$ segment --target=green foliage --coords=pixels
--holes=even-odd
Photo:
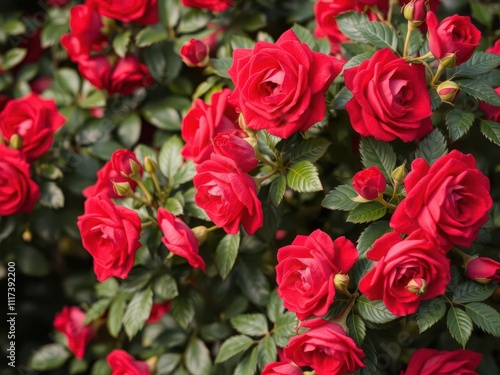
[[[470,112],[466,112],[458,108],[454,108],[447,113],[446,118],[446,124],[449,131],[450,138],[452,141],[456,141],[467,133],[473,124],[475,119],[474,114]]]
[[[233,336],[225,341],[222,345],[216,357],[215,362],[216,363],[224,362],[235,355],[245,351],[249,348],[254,344],[254,340],[247,336],[243,335],[236,335],[238,336]]]
[[[453,302],[459,304],[463,303],[472,302],[482,301],[490,297],[494,291],[496,287],[496,283],[493,283],[486,285],[481,284],[474,281],[469,280],[460,284],[454,289],[453,298]]]
[[[349,329],[349,333],[359,347],[361,346],[366,336],[366,329],[365,324],[363,320],[360,316],[355,314],[351,314],[348,318],[347,323]]]
[[[357,248],[360,254],[359,253],[360,258],[364,257],[366,253],[372,246],[374,242],[384,234],[390,231],[389,222],[381,220],[382,221],[377,221],[369,225],[361,234],[357,242]]]
[[[500,97],[485,81],[477,79],[465,79],[456,81],[459,85],[460,89],[469,95],[477,99],[485,102],[492,105],[500,106]]]
[[[369,20],[366,14],[352,11],[354,12],[349,12],[343,13],[339,15],[335,18],[338,26],[342,33],[350,39],[357,42],[366,43],[367,41],[360,31],[357,26],[362,24],[366,24]]]
[[[448,150],[446,140],[440,130],[436,129],[419,142],[418,147],[415,153],[415,158],[423,158],[431,166],[438,158],[447,154]]]
[[[361,160],[365,168],[375,166],[379,168],[386,177],[389,180],[391,175],[396,166],[396,154],[389,143],[378,141],[373,138],[362,138],[360,145]]]
[[[319,191],[323,189],[321,182],[318,175],[318,172],[314,164],[309,161],[301,161],[292,165],[288,170],[286,176],[287,183],[290,188],[300,193],[308,192],[312,192]]]
[[[448,312],[447,317],[447,326],[450,333],[455,340],[464,347],[465,347],[472,333],[473,324],[470,316],[463,310],[452,305]]]
[[[374,201],[361,204],[354,208],[349,214],[346,220],[347,222],[358,223],[362,223],[371,222],[381,218],[387,213],[387,208],[380,203]]]
[[[245,335],[250,336],[260,337],[268,333],[268,325],[266,317],[262,314],[243,314],[231,318],[230,321],[234,329],[240,333]]]
[[[131,340],[135,336],[144,325],[150,314],[153,302],[153,294],[152,289],[148,288],[136,293],[128,305],[123,320],[124,328],[127,335]]]
[[[56,343],[52,343],[41,347],[34,353],[29,364],[32,369],[39,371],[48,371],[59,367],[67,361],[70,357],[70,353],[61,345]]]
[[[333,210],[337,210],[350,211],[357,207],[360,203],[352,200],[351,198],[354,198],[358,196],[358,194],[351,185],[340,185],[333,190],[328,193],[322,202],[322,206],[329,209]]]
[[[443,299],[438,297],[431,300],[423,301],[420,306],[417,312],[417,321],[420,333],[424,332],[430,328],[440,320],[445,315],[446,309],[446,304]]]
[[[496,310],[490,306],[483,303],[477,302],[472,302],[464,305],[466,313],[470,316],[475,324],[480,328],[487,333],[496,337],[500,337],[500,313]]]
[[[364,319],[373,323],[384,324],[392,321],[398,318],[392,314],[381,300],[374,301],[370,301],[366,296],[360,296],[356,301],[355,305],[360,316]]]
[[[490,120],[482,120],[480,123],[480,129],[482,134],[488,139],[495,144],[500,146],[500,124],[497,122]]]
[[[216,249],[215,256],[215,263],[221,277],[224,279],[228,276],[234,265],[238,254],[238,250],[240,245],[240,235],[232,235],[228,234],[220,241]]]
[[[398,42],[398,38],[395,29],[382,22],[372,22],[374,21],[361,24],[356,27],[363,38],[369,43],[376,47],[381,49],[385,48],[389,48],[394,51],[396,51]]]

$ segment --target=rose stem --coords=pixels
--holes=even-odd
[[[430,85],[433,87],[435,86],[435,83],[441,74],[444,68],[445,67],[441,64],[440,64],[436,72],[436,73],[433,78]]]

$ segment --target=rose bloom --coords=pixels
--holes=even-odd
[[[488,284],[492,282],[500,282],[500,263],[489,258],[481,257],[475,257],[467,262],[465,266],[465,272],[467,277],[478,282],[482,284]]]
[[[252,171],[255,167],[255,150],[248,142],[240,137],[247,134],[241,131],[232,131],[234,132],[219,133],[213,140],[214,152],[218,154],[235,160],[240,169],[244,171]]]
[[[416,312],[421,302],[438,296],[444,293],[447,285],[451,279],[450,270],[450,260],[446,257],[445,252],[439,249],[422,234],[419,230],[403,240],[398,233],[387,233],[375,241],[371,249],[367,253],[367,258],[376,261],[375,265],[361,280],[359,284],[359,290],[371,300],[382,300],[389,310],[396,316],[405,316]]]
[[[366,366],[362,361],[365,355],[363,351],[357,346],[353,339],[348,336],[343,328],[340,324],[317,318],[301,322],[300,327],[307,328],[311,328],[307,331],[290,339],[288,344],[284,349],[284,353],[287,359],[294,362],[299,366],[310,366],[315,370],[317,375],[332,375],[330,374],[342,375],[355,372],[359,368]]]
[[[490,120],[497,121],[495,122],[500,122],[500,106],[496,106],[480,101],[479,104],[479,109],[485,113],[485,117]],[[500,97],[500,87],[499,87],[495,89],[495,91]]]
[[[269,133],[286,139],[298,131],[304,132],[316,123],[322,120],[326,111],[325,93],[342,68],[342,63],[333,57],[320,53],[311,51],[308,46],[300,41],[292,30],[288,30],[274,44],[262,41],[256,43],[253,49],[236,49],[233,54],[233,63],[228,72],[236,86],[230,100],[241,111],[248,127],[255,130],[266,129]]]
[[[33,209],[41,195],[38,185],[31,179],[30,172],[30,166],[25,160],[21,152],[10,148],[0,142],[0,216],[7,216],[19,213],[30,213]]]
[[[84,206],[84,214],[78,217],[77,225],[81,234],[83,246],[94,258],[94,270],[99,282],[103,282],[108,278],[114,276],[123,279],[127,277],[134,264],[136,251],[142,246],[139,241],[141,230],[141,221],[137,213],[130,209],[115,205],[107,196],[99,195],[86,200]]]
[[[481,171],[477,169],[474,156],[470,154],[464,154],[454,149],[448,154],[441,157],[430,167],[422,157],[413,161],[411,171],[404,181],[407,196],[397,207],[390,221],[390,226],[397,232],[408,234],[422,228],[428,239],[447,251],[454,245],[470,247],[478,234],[480,227],[488,221],[488,213],[492,205],[489,180]]]
[[[56,314],[53,324],[56,330],[64,334],[67,340],[68,346],[71,351],[78,359],[82,359],[84,356],[86,346],[93,336],[94,332],[91,326],[83,324],[86,314],[77,307],[71,307],[65,306],[61,312]]]
[[[413,353],[408,364],[406,371],[402,371],[401,375],[475,375],[479,374],[475,370],[481,361],[482,355],[478,353],[468,350],[442,351],[424,348],[418,350]]]
[[[446,18],[438,24],[438,20],[434,12],[428,12],[427,19],[429,46],[433,56],[440,60],[451,57],[454,53],[456,57],[456,63],[449,66],[460,65],[471,57],[475,49],[480,43],[481,33],[472,23],[470,17],[455,15]]]
[[[211,158],[197,166],[197,174],[193,180],[196,190],[195,201],[198,206],[203,209],[210,218],[218,227],[222,227],[228,234],[237,234],[241,223],[248,235],[253,235],[263,224],[263,216],[262,205],[257,196],[257,187],[255,182],[246,170],[242,170],[236,161],[228,157],[213,153]],[[253,169],[257,166],[258,161],[254,157],[254,162],[247,165]]]
[[[378,167],[372,166],[368,168],[356,173],[353,178],[353,186],[356,191],[362,197],[368,200],[372,200],[378,197],[382,193],[383,193],[386,187],[386,181],[384,176]]]
[[[204,67],[208,64],[209,58],[209,48],[203,41],[192,38],[182,46],[180,50],[180,54],[181,58],[186,65],[190,67]]]
[[[10,100],[0,114],[0,136],[7,144],[15,133],[20,136],[22,140],[22,151],[29,163],[33,161],[49,150],[52,144],[55,132],[64,124],[66,120],[58,111],[54,100],[50,99],[43,99],[35,94],[31,93],[21,98]]]
[[[197,240],[194,234],[191,230],[181,219],[177,218],[171,213],[163,208],[159,208],[158,213],[158,224],[163,234],[162,241],[171,252],[186,259],[191,266],[205,270],[205,263],[202,258],[198,255],[199,249]]]
[[[158,9],[157,0],[128,0],[124,2],[120,0],[95,0],[101,15],[124,22],[134,22],[138,24],[154,24],[158,22]]]
[[[233,6],[233,0],[182,0],[182,4],[185,6],[190,7],[210,10],[213,11],[217,11],[217,12],[226,10]]]
[[[147,363],[144,361],[137,361],[125,351],[121,350],[115,349],[107,356],[107,361],[111,369],[111,375],[150,375]]]
[[[84,189],[82,193],[87,198],[98,195],[105,195],[111,198],[124,198],[114,190],[113,182],[121,183],[125,182],[129,183],[131,190],[135,191],[137,184],[135,181],[130,178],[123,176],[122,172],[128,175],[134,174],[133,169],[137,170],[139,176],[143,176],[143,168],[134,153],[128,150],[124,149],[122,150],[118,150],[113,153],[110,160],[97,172],[97,182],[94,184]]]
[[[486,52],[495,54],[500,55],[500,39],[498,39],[492,46],[487,49],[486,48]]]
[[[219,133],[224,132],[228,132],[239,129],[236,123],[238,116],[234,107],[227,101],[232,92],[230,89],[225,89],[220,92],[214,93],[211,97],[211,102],[209,105],[200,99],[195,99],[190,109],[182,120],[181,133],[183,139],[186,143],[181,152],[182,156],[186,159],[191,160],[198,164],[209,159],[213,149],[212,139]]]
[[[416,64],[410,65],[403,59],[395,55],[389,48],[378,50],[369,60],[365,60],[358,66],[347,69],[344,73],[346,87],[352,91],[353,97],[346,105],[346,109],[349,115],[354,130],[364,137],[373,136],[376,140],[391,141],[398,138],[406,142],[417,140],[423,137],[432,131],[433,127],[430,117],[432,113],[430,96],[427,89],[424,67]]]
[[[291,311],[295,312],[300,320],[304,320],[313,315],[321,316],[326,314],[335,297],[335,291],[334,278],[337,273],[347,274],[358,258],[358,252],[353,243],[344,237],[340,237],[333,241],[329,235],[319,229],[306,236],[298,235],[292,244],[279,249],[277,254],[278,264],[276,268],[276,279],[278,286],[277,292],[284,301],[284,306]]]
[[[152,305],[152,309],[149,317],[146,322],[148,324],[155,323],[161,320],[162,317],[170,311],[171,307],[171,301],[165,301],[167,302],[159,303],[155,303]]]
[[[263,369],[261,375],[304,375],[301,369],[295,365],[290,363],[282,362],[273,362],[271,363],[267,363]]]

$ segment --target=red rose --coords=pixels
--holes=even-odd
[[[426,15],[429,9],[429,0],[412,0],[405,4],[403,9],[405,18],[410,21],[414,22],[418,25],[424,22],[426,18]]]
[[[500,122],[500,106],[495,106],[481,101],[480,100],[479,105],[480,110],[484,112],[487,119],[492,120],[498,122]],[[495,91],[500,97],[500,87],[499,87],[495,89]]]
[[[210,57],[209,54],[209,47],[201,41],[192,38],[182,46],[180,50],[180,54],[181,58],[186,65],[190,67],[205,67],[208,63]]]
[[[182,3],[184,6],[196,8],[207,9],[213,11],[223,11],[228,9],[233,6],[233,0],[182,0]]]
[[[61,312],[56,314],[53,324],[56,330],[64,334],[67,340],[68,346],[71,351],[78,359],[82,359],[84,356],[86,346],[93,336],[94,332],[91,326],[85,326],[83,322],[84,322],[86,314],[78,308],[65,306]]]
[[[414,352],[411,357],[405,372],[401,371],[401,375],[475,375],[479,374],[475,370],[481,361],[482,355],[478,353],[468,350],[442,351],[424,348]]]
[[[427,19],[429,46],[433,56],[440,60],[445,59],[452,59],[444,64],[449,67],[457,66],[468,60],[472,55],[475,49],[480,43],[481,33],[472,23],[470,17],[455,15],[446,18],[438,24],[438,20],[434,12],[428,12]],[[453,54],[456,57],[453,59]]]
[[[284,301],[284,306],[291,311],[295,312],[300,320],[304,320],[313,315],[322,316],[326,314],[335,297],[335,290],[334,279],[337,274],[347,274],[358,258],[358,252],[353,243],[344,237],[340,237],[333,241],[328,234],[318,229],[308,236],[298,235],[291,245],[280,248],[277,254],[278,264],[276,268],[276,279],[278,286],[277,292]]]
[[[401,233],[408,234],[421,228],[429,239],[445,250],[449,250],[454,245],[469,247],[477,237],[480,227],[488,221],[488,212],[492,206],[492,199],[490,195],[490,181],[481,171],[477,169],[474,156],[470,154],[464,154],[455,150],[441,157],[430,167],[422,157],[412,162],[412,169],[404,181],[407,196],[397,207],[389,223],[394,230]]]
[[[294,362],[299,366],[310,366],[315,370],[317,375],[329,375],[331,374],[342,375],[355,372],[358,368],[365,367],[365,364],[361,361],[365,354],[356,344],[352,338],[348,337],[344,329],[340,324],[317,318],[301,322],[301,327],[310,328],[307,332],[291,338],[288,345],[284,348],[284,352],[287,359]]]
[[[374,243],[372,248],[367,253],[368,258],[377,262],[373,268],[362,278],[359,284],[359,290],[371,300],[383,300],[389,311],[398,316],[405,316],[416,312],[421,302],[438,296],[444,293],[447,285],[451,279],[450,270],[450,260],[446,257],[445,252],[439,249],[419,231],[414,233],[404,240],[398,233],[391,233],[385,234]]]
[[[355,174],[353,178],[353,186],[360,196],[368,200],[372,200],[378,197],[382,193],[383,193],[386,187],[386,181],[384,176],[378,167],[372,166]]]
[[[467,262],[465,266],[466,271],[465,272],[467,277],[480,283],[484,284],[488,284],[492,282],[500,282],[500,263],[489,258],[481,257],[475,257]]]
[[[211,159],[197,166],[197,174],[193,180],[196,189],[195,200],[196,204],[205,211],[210,218],[218,227],[222,227],[228,234],[238,234],[240,222],[249,235],[253,235],[263,224],[263,216],[262,205],[257,196],[257,187],[252,177],[232,159],[219,154],[212,154]],[[255,159],[255,169],[257,160]]]
[[[123,176],[122,172],[129,176],[136,174],[142,177],[143,173],[143,168],[134,153],[128,150],[124,149],[122,150],[118,150],[113,153],[110,160],[97,172],[97,182],[93,185],[88,187],[83,190],[82,194],[87,198],[98,195],[105,195],[111,198],[122,198],[122,196],[115,191],[113,183],[114,182],[120,183],[125,182],[129,183],[131,190],[135,191],[137,184],[133,179]]]
[[[255,150],[251,145],[239,136],[245,132],[237,131],[236,132],[226,133],[219,133],[213,140],[214,152],[220,155],[225,156],[234,160],[241,170],[246,171],[250,171],[256,168],[258,161],[255,156]]]
[[[209,159],[213,149],[212,139],[219,133],[224,132],[229,132],[233,130],[239,129],[236,123],[238,116],[233,106],[229,104],[228,99],[232,92],[228,89],[224,89],[223,91],[214,93],[211,97],[211,103],[207,104],[200,99],[195,99],[191,107],[182,121],[181,132],[182,137],[186,143],[181,153],[185,159],[191,159],[198,164]]]
[[[297,366],[290,363],[282,362],[273,362],[265,365],[261,374],[262,375],[303,375],[302,370]]]
[[[492,46],[487,49],[486,48],[486,52],[495,54],[500,55],[500,39],[498,39]]]
[[[170,311],[171,307],[171,301],[167,301],[163,303],[155,303],[152,305],[152,309],[149,317],[146,322],[148,324],[155,323],[161,320],[162,317]]]
[[[55,102],[51,99],[44,99],[32,93],[22,98],[10,100],[4,109],[0,114],[0,135],[8,144],[11,137],[16,134],[20,136],[22,140],[22,151],[28,162],[34,161],[50,149],[53,141],[55,131],[61,127],[66,121],[64,117],[58,112]]]
[[[171,213],[163,208],[159,208],[158,213],[158,224],[163,234],[162,241],[171,252],[186,259],[191,266],[205,270],[205,263],[202,258],[198,255],[199,249],[197,240],[194,234],[191,230],[181,219],[177,218]]]
[[[0,142],[0,216],[7,216],[19,213],[28,213],[32,211],[41,195],[37,184],[30,178],[30,167],[23,157],[20,151],[14,150],[9,148]]]
[[[150,375],[147,363],[144,361],[137,361],[124,350],[120,350],[114,349],[107,357],[107,361],[112,370],[111,375]]]
[[[136,251],[141,247],[140,241],[141,221],[137,213],[130,209],[115,205],[107,196],[99,195],[86,200],[84,206],[84,214],[78,217],[77,224],[81,234],[83,246],[94,258],[94,270],[99,283],[110,277],[126,278],[134,264]]]
[[[341,71],[342,63],[333,57],[320,53],[311,51],[308,46],[300,41],[292,30],[288,30],[274,44],[262,41],[257,42],[253,49],[236,49],[233,54],[233,63],[228,72],[236,86],[230,100],[241,110],[248,127],[256,130],[267,129],[269,133],[283,138],[287,138],[298,131],[304,132],[316,123],[322,120],[326,112],[325,94],[334,79]]]
[[[397,138],[407,142],[422,138],[434,129],[430,117],[432,113],[430,96],[428,92],[424,69],[422,65],[411,64],[394,54],[389,48],[377,51],[369,60],[364,61],[358,66],[347,69],[344,73],[345,85],[353,93],[353,97],[346,105],[346,109],[350,117],[351,123],[355,131],[366,137],[373,136],[376,140],[391,141]]]
[[[134,22],[140,24],[154,24],[158,22],[158,9],[157,0],[132,0],[125,2],[118,0],[95,0],[99,9],[101,15],[124,22]]]

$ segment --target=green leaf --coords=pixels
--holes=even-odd
[[[166,30],[153,27],[149,25],[149,27],[142,28],[140,32],[136,36],[135,40],[138,47],[147,47],[151,45],[165,40],[168,38],[168,34]]]
[[[157,363],[157,370],[156,375],[170,375],[175,368],[180,364],[182,358],[181,354],[173,353],[167,353],[160,356]]]
[[[173,81],[178,75],[183,65],[180,56],[175,52],[174,43],[170,41],[168,42],[163,42],[155,43],[149,47],[146,47],[142,55],[150,73],[157,82],[164,84]],[[177,130],[176,128],[171,130]]]
[[[389,48],[396,53],[398,42],[398,37],[396,32],[394,28],[384,23],[380,22],[369,21],[362,24],[358,24],[356,27],[360,33],[364,38],[367,42],[373,45],[378,48]]]
[[[350,272],[351,276],[351,280],[357,285],[358,285],[363,276],[371,269],[374,263],[374,262],[366,258],[361,258],[356,262],[354,266],[351,270]]]
[[[422,157],[430,166],[438,159],[442,156],[446,155],[448,152],[446,140],[445,138],[439,129],[435,129],[421,141],[418,144],[417,149],[415,153],[416,158]]]
[[[52,343],[43,346],[36,351],[32,357],[30,361],[29,366],[33,369],[39,371],[47,371],[55,369],[63,365],[68,359],[71,355],[64,347],[56,343]]]
[[[268,317],[271,321],[271,322],[275,323],[278,319],[279,317],[283,315],[285,310],[284,308],[282,299],[281,299],[276,290],[274,290],[270,295],[269,301],[266,309]]]
[[[333,109],[337,110],[341,110],[345,109],[346,104],[352,99],[353,95],[351,91],[346,87],[344,86],[337,94],[334,98],[333,101]]]
[[[63,34],[68,33],[68,23],[66,22],[63,24],[58,24],[50,23],[43,27],[41,34],[41,45],[43,49],[45,49],[54,45],[58,44]]]
[[[240,235],[238,234],[235,235],[227,234],[219,243],[216,249],[215,256],[215,264],[222,279],[225,279],[229,274],[233,267],[237,257],[240,243]]]
[[[373,55],[375,53],[368,51],[357,55],[351,58],[343,67],[344,70],[360,65],[363,61],[370,59]],[[352,94],[345,86],[341,91],[345,89],[350,93],[349,98],[346,102],[352,97]],[[338,109],[342,109],[344,108],[340,108]],[[345,103],[344,106],[345,108]]]
[[[422,45],[424,40],[424,36],[422,34],[419,29],[414,29],[411,34],[407,52],[409,56],[413,56],[413,55],[417,54]],[[404,47],[404,42],[408,29],[407,23],[403,23],[398,26],[401,34],[402,38],[399,38],[398,50],[402,52]]]
[[[291,312],[287,311],[276,320],[275,325],[272,336],[275,341],[277,346],[281,347],[285,347],[288,343],[289,339],[296,334],[296,330],[299,322],[295,314]]]
[[[159,164],[159,168],[163,175],[168,178],[169,184],[170,186],[174,186],[174,177],[177,172],[181,166],[184,160],[181,154],[181,150],[183,146],[182,140],[177,136],[171,136],[163,145],[160,151],[158,158]]]
[[[360,203],[352,200],[351,198],[355,198],[359,195],[351,185],[340,185],[333,190],[329,192],[323,200],[321,204],[324,207],[333,210],[337,210],[350,211],[357,207]]]
[[[258,361],[257,352],[257,348],[255,347],[252,351],[248,353],[241,359],[234,372],[234,375],[254,375],[257,368],[257,359]]]
[[[125,313],[123,320],[125,331],[130,340],[143,328],[143,327],[150,314],[152,308],[153,300],[153,293],[150,287],[146,289],[136,293],[133,298],[130,302]]]
[[[165,274],[156,279],[153,286],[154,294],[157,298],[158,297],[163,300],[171,300],[178,296],[179,294],[176,281],[170,274]]]
[[[466,80],[455,81],[458,83],[461,90],[479,100],[495,106],[500,106],[500,97],[490,85],[486,82],[482,80],[478,79],[470,79]]]
[[[279,206],[279,205],[283,198],[285,194],[286,190],[286,178],[284,175],[280,174],[279,176],[272,181],[269,192],[269,196],[272,204],[276,207]]]
[[[312,192],[319,191],[323,189],[321,182],[319,178],[317,169],[311,162],[307,161],[302,161],[292,165],[288,170],[286,175],[287,181],[288,186],[292,189],[298,192]]]
[[[256,350],[257,350],[258,366],[261,371],[267,363],[275,362],[277,358],[277,348],[275,343],[272,337],[268,336],[258,344]]]
[[[377,166],[387,178],[390,180],[391,175],[396,166],[396,155],[390,144],[387,142],[378,141],[371,137],[367,138],[362,138],[360,144],[360,148],[361,160],[364,167],[367,168],[371,166]]]
[[[82,94],[82,96],[78,97],[78,104],[81,108],[85,108],[104,107],[106,104],[107,95],[106,91],[102,90],[93,89],[88,92]]]
[[[182,328],[186,329],[193,319],[195,315],[195,309],[193,301],[189,296],[184,293],[180,295],[172,301],[171,310],[170,312],[174,318],[179,324]]]
[[[348,318],[347,323],[349,330],[349,335],[353,338],[359,348],[361,346],[366,336],[366,329],[365,324],[363,320],[360,316],[355,314],[351,314]]]
[[[481,284],[477,282],[471,280],[467,280],[456,287],[453,294],[453,302],[461,304],[462,303],[482,301],[488,298],[492,295],[496,288],[496,284],[493,283],[486,285]]]
[[[315,50],[316,46],[316,40],[311,31],[308,29],[298,24],[293,24],[292,29],[295,33],[295,34],[300,41],[308,45],[311,50]]]
[[[243,314],[231,318],[230,320],[231,324],[235,330],[242,334],[249,336],[256,336],[260,337],[268,333],[268,325],[266,317],[262,314]]]
[[[345,36],[354,41],[365,43],[368,41],[365,38],[361,33],[357,27],[358,25],[363,24],[369,21],[368,16],[364,13],[353,11],[340,14],[335,19],[340,30]]]
[[[226,339],[228,337],[232,334],[232,329],[229,325],[222,323],[216,323],[218,322],[205,325],[201,328],[200,333],[201,338],[206,342],[214,342],[220,340]]]
[[[241,262],[238,265],[236,273],[238,286],[240,287],[243,293],[250,301],[259,306],[264,306],[267,304],[270,293],[269,281],[262,271],[255,262],[250,266],[245,263]]]
[[[483,303],[476,302],[472,302],[464,306],[466,311],[472,319],[477,326],[487,333],[492,335],[498,338],[500,337],[500,313],[496,310],[490,306]]]
[[[187,182],[192,181],[193,178],[196,174],[196,166],[192,160],[189,160],[184,163],[176,173],[174,176],[174,180],[176,185],[180,185]]]
[[[361,369],[360,370],[360,375],[372,375],[377,373],[378,365],[377,367],[378,362],[377,353],[374,344],[370,338],[366,338],[363,342],[361,348],[365,354],[365,357],[363,358],[363,362],[367,366]]]
[[[120,332],[126,308],[126,300],[124,296],[120,295],[113,301],[110,307],[107,322],[107,327],[109,332],[111,336],[117,338]]]
[[[254,47],[255,43],[253,40],[247,37],[238,35],[235,35],[231,37],[231,46],[233,50],[236,49],[242,48],[247,49],[251,49]]]
[[[165,209],[170,212],[175,216],[178,216],[183,214],[183,205],[178,199],[171,197],[169,197],[166,202],[164,206]]]
[[[181,8],[179,0],[162,0],[158,2],[159,9],[158,7],[158,14],[162,25],[173,28],[178,22],[180,17],[180,12]]]
[[[11,35],[20,35],[25,33],[26,31],[26,27],[22,21],[16,19],[10,18],[6,20],[5,19],[3,20],[2,31],[6,33],[4,34]]]
[[[470,129],[474,122],[475,117],[472,112],[466,112],[458,108],[454,108],[446,114],[446,124],[448,128],[451,141],[456,141],[467,133]]]
[[[315,162],[323,156],[331,144],[331,142],[323,138],[313,138],[300,142],[297,146],[290,150],[290,162],[297,163],[295,162],[306,161]]]
[[[370,224],[361,234],[357,242],[357,248],[359,252],[359,257],[361,258],[365,257],[366,252],[371,248],[374,242],[384,234],[390,231],[389,222],[387,221],[377,221],[377,222]]]
[[[27,54],[27,49],[21,48],[13,48],[9,50],[8,50],[3,57],[3,59],[0,59],[1,63],[0,67],[4,70],[10,70],[23,61]]]
[[[364,203],[359,205],[352,210],[349,214],[346,220],[347,222],[358,223],[362,223],[374,221],[384,216],[387,212],[387,208],[383,206],[379,202],[371,201],[373,202]]]
[[[109,375],[111,374],[111,370],[106,360],[107,359],[100,359],[95,362],[92,368],[91,375]]]
[[[465,311],[458,308],[452,305],[449,310],[447,316],[447,323],[448,329],[452,337],[460,344],[465,348],[466,345],[472,333],[473,325],[471,318]]]
[[[160,129],[172,131],[176,131],[180,129],[181,123],[181,116],[176,108],[173,108],[173,103],[172,98],[167,97],[162,99],[158,101],[153,102],[146,105],[142,108],[142,114],[146,120],[152,124]]]
[[[120,285],[116,279],[112,277],[107,279],[103,282],[99,283],[95,286],[97,296],[103,298],[110,298],[114,297],[117,293],[119,289]]]
[[[221,77],[224,78],[230,79],[231,78],[227,72],[231,66],[234,60],[230,57],[225,57],[227,58],[211,59],[210,60],[210,65],[213,69],[215,74],[216,74]]]
[[[201,375],[210,375],[212,367],[212,363],[209,351],[204,342],[197,338],[191,338],[186,349],[185,355],[184,359],[186,367],[192,374]]]
[[[387,323],[398,318],[390,312],[385,305],[382,300],[371,301],[364,295],[357,299],[356,304],[357,310],[361,317],[368,321],[375,323],[382,324]]]
[[[87,371],[88,367],[88,362],[84,360],[85,359],[80,360],[77,358],[73,358],[70,363],[69,368],[69,374],[72,375],[82,373]]]
[[[446,309],[446,304],[443,299],[438,297],[431,300],[426,300],[421,303],[416,315],[417,319],[417,323],[419,328],[419,333],[422,333],[430,328],[435,324],[445,315]]]
[[[151,276],[149,270],[144,267],[139,266],[133,268],[129,274],[127,278],[122,285],[122,291],[125,293],[134,293],[140,290],[150,282]]]
[[[64,198],[64,194],[57,184],[53,182],[43,182],[40,186],[41,197],[39,201],[42,206],[54,209],[63,208],[65,200]]]
[[[471,58],[451,71],[452,76],[470,76],[474,77],[481,74],[485,74],[489,72],[493,69],[500,65],[500,55],[493,54],[487,52],[475,51]]]
[[[131,34],[131,30],[125,30],[117,35],[113,40],[113,46],[114,50],[119,57],[125,57],[130,41]]]
[[[132,113],[128,116],[122,121],[118,128],[117,133],[119,139],[122,144],[128,148],[133,147],[139,140],[141,134],[142,126],[140,117],[136,113]]]
[[[236,335],[238,336],[233,336],[228,339],[222,344],[218,353],[215,360],[215,363],[219,363],[224,362],[235,355],[242,352],[247,350],[251,346],[254,344],[254,340],[247,336],[241,335]]]
[[[91,149],[91,153],[95,156],[103,160],[110,160],[113,153],[119,149],[123,149],[123,145],[113,140],[103,141],[94,144]]]
[[[478,2],[471,2],[470,4],[472,12],[472,17],[476,19],[479,22],[491,29],[492,25],[492,21],[494,16],[494,12],[491,11],[491,7],[487,4],[483,4]]]
[[[500,146],[500,123],[490,120],[481,120],[480,124],[480,128],[481,132],[487,139],[496,144]]]

